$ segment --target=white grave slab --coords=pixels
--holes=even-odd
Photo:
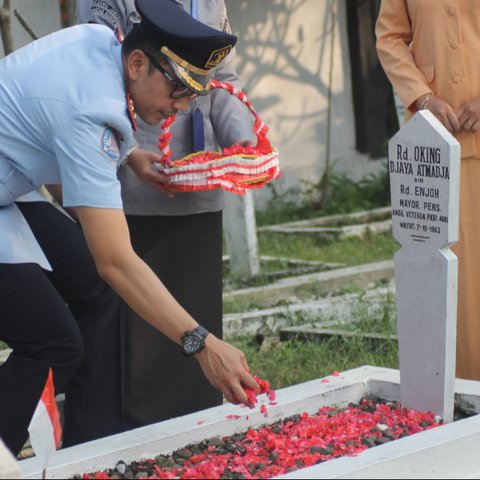
[[[258,409],[252,410],[229,404],[224,405],[62,450],[53,457],[47,470],[47,478],[70,478],[78,474],[113,468],[119,460],[129,462],[171,452],[188,444],[217,436],[228,436],[251,427],[257,427],[302,412],[314,413],[322,406],[346,406],[351,402],[357,402],[367,394],[388,400],[399,400],[399,371],[384,368],[365,366],[344,372],[339,376],[329,376],[282,389],[277,391],[277,405],[268,407],[268,418],[264,417]],[[290,473],[284,478],[479,478],[480,468],[480,459],[477,452],[480,439],[480,415],[468,418],[368,449],[355,457],[343,457]],[[458,400],[475,412],[480,412],[480,382],[457,380],[455,390]],[[25,478],[41,478],[42,467],[35,457],[19,462]],[[228,415],[239,415],[238,419],[228,419]]]
[[[420,111],[389,141],[389,167],[391,188],[392,224],[394,238],[402,245],[394,257],[401,383],[401,402],[404,406],[421,410],[431,410],[447,421],[452,421],[454,392],[457,292],[457,258],[449,248],[458,238],[460,158],[460,144],[429,111]]]

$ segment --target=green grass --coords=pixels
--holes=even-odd
[[[282,234],[271,232],[258,232],[259,250],[261,254],[310,260],[338,263],[342,263],[349,266],[391,259],[400,246],[390,234],[381,234],[377,235],[369,234],[362,238],[350,238],[341,240],[317,234]]]
[[[373,347],[369,338],[332,336],[326,340],[316,341],[289,340],[284,342],[275,341],[264,342],[261,347],[251,338],[239,337],[230,341],[245,353],[251,370],[255,375],[269,380],[273,388],[281,388],[306,381],[331,375],[333,371],[343,371],[365,365],[369,365],[399,369],[397,340],[392,339],[376,342]],[[351,302],[351,323],[346,324],[337,320],[336,328],[361,333],[377,333],[387,335],[396,334],[396,313],[393,295],[389,293],[380,298],[378,302],[373,302],[365,298],[365,291],[360,291],[355,301]],[[297,318],[293,318],[292,325],[310,323]]]
[[[256,226],[277,224],[294,220],[303,220],[315,217],[336,214],[347,214],[387,206],[390,198],[388,176],[386,167],[379,175],[368,175],[359,181],[353,181],[344,174],[335,172],[331,167],[325,174],[321,181],[315,185],[306,182],[303,189],[295,188],[283,193],[277,192],[275,185],[270,183],[267,187],[271,190],[272,197],[265,210],[256,212]],[[259,231],[257,237],[260,255],[341,264],[345,266],[351,266],[391,259],[399,246],[390,233],[378,235],[369,232],[361,238],[340,239],[337,233],[287,233]],[[260,274],[251,278],[243,279],[230,275],[227,263],[224,269],[224,291],[235,289],[265,285],[283,276],[274,275],[275,269],[288,270],[286,262],[262,262]],[[334,226],[356,223],[346,219],[337,221]],[[293,270],[290,275],[286,271],[284,276],[293,276],[297,274]],[[321,271],[327,269],[320,267],[315,271]],[[224,243],[224,253],[228,252]]]
[[[359,338],[343,339],[339,337],[333,337],[319,343],[315,342],[291,341],[282,342],[265,350],[261,350],[249,339],[237,339],[231,342],[245,353],[252,373],[269,381],[272,387],[278,389],[329,375],[334,371],[340,372],[365,365],[371,365],[398,369],[398,351],[397,342],[392,340],[385,341],[380,347],[373,350],[368,340]]]
[[[294,188],[281,193],[277,191],[274,182],[266,186],[270,191],[271,198],[266,209],[256,213],[256,222],[258,226],[270,225],[292,221],[308,219],[320,216],[363,211],[389,205],[390,196],[388,172],[386,165],[378,175],[368,174],[358,181],[351,180],[348,175],[335,171],[333,166],[326,170],[323,177],[318,183],[303,182],[302,188]]]
[[[378,299],[378,301],[368,301],[365,296],[366,292],[365,290],[359,293],[356,301],[351,304],[351,316],[352,322],[347,324],[343,323],[338,323],[337,328],[359,333],[376,333],[386,335],[396,335],[397,331],[397,321],[395,301],[393,293],[389,292]]]
[[[336,241],[333,237],[327,237],[317,234],[283,234],[271,232],[258,232],[258,238],[260,255],[267,255],[277,257],[284,257],[310,261],[316,261],[341,264],[346,267],[393,259],[393,256],[400,246],[393,238],[391,234],[368,234],[363,238],[350,238]],[[277,262],[261,262],[261,272],[254,277],[244,278],[237,278],[229,274],[228,264],[224,264],[224,291],[266,285],[283,277],[295,275],[294,271],[287,273],[287,263]],[[286,270],[285,274],[274,278],[271,274],[278,268]],[[330,269],[318,267],[315,271],[324,271]]]

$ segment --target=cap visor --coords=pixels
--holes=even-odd
[[[186,68],[179,65],[171,59],[167,57],[169,63],[173,69],[175,74],[180,81],[188,88],[194,93],[198,95],[205,95],[209,93],[210,89],[210,75],[202,75],[191,71]]]

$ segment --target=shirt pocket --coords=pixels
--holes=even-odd
[[[426,80],[429,84],[433,82],[435,77],[435,68],[434,64],[427,64],[425,65],[421,65],[418,67],[419,69],[422,73]]]

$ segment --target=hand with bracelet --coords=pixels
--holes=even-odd
[[[477,98],[470,100],[465,103],[456,111],[459,121],[462,126],[462,129],[466,132],[473,133],[477,132],[480,128],[480,99],[478,96]]]
[[[452,134],[462,130],[462,125],[457,115],[457,111],[447,102],[431,93],[428,93],[418,98],[413,104],[416,110],[427,109],[434,114],[437,118],[447,129]]]

